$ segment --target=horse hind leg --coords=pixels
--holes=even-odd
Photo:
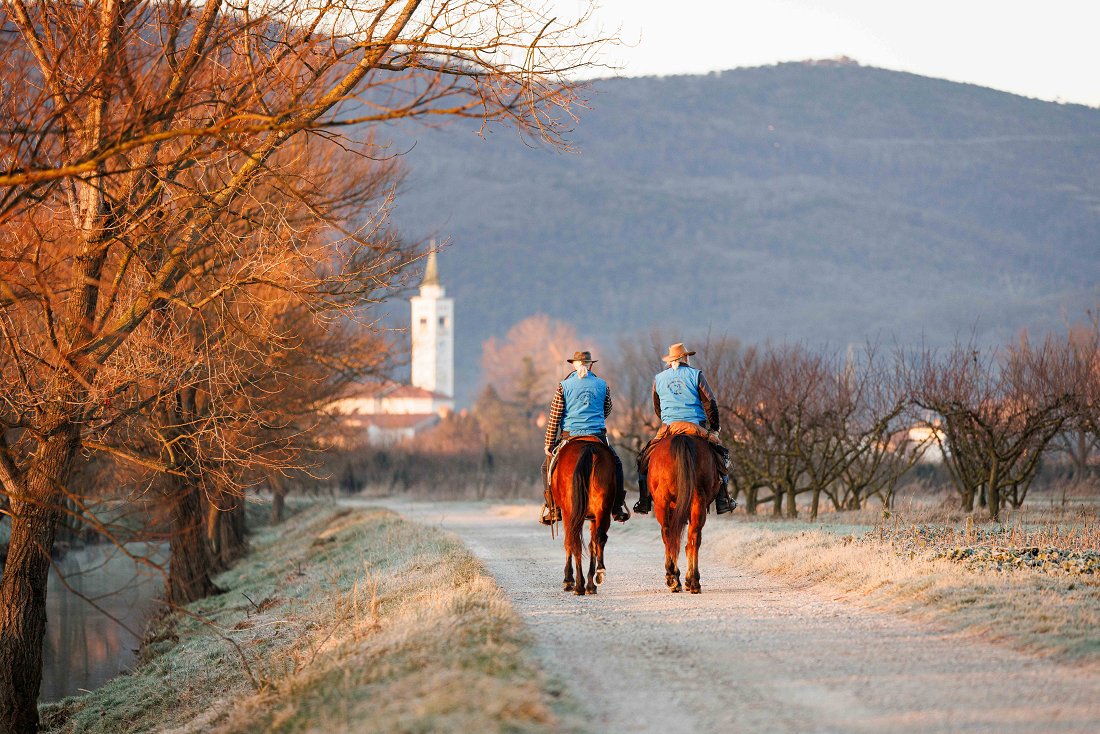
[[[693,594],[701,593],[700,576],[698,565],[698,552],[701,545],[701,534],[702,528],[693,520],[688,531],[686,550],[687,564],[686,577],[685,581],[687,590]]]
[[[606,542],[606,534],[604,534],[600,540],[594,544],[594,550],[598,555],[597,560],[595,580],[596,584],[603,584],[606,577],[606,568],[604,562],[604,549]]]
[[[576,569],[576,583],[574,589],[574,594],[580,596],[585,595],[586,589],[584,581],[585,579],[582,563],[582,555],[578,552],[574,557]]]
[[[592,552],[596,559],[596,567],[595,584],[601,584],[605,582],[606,570],[604,562],[604,552],[608,537],[607,530],[610,524],[610,518],[609,515],[605,523],[602,520],[594,536],[592,544]]]
[[[662,528],[662,535],[664,540],[666,553],[665,558],[666,584],[674,594],[682,590],[678,565],[679,547],[673,547],[668,533]]]

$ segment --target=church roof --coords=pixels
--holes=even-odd
[[[428,256],[424,277],[421,283],[422,286],[429,285],[440,285],[438,273],[437,256],[437,251],[433,249]]]

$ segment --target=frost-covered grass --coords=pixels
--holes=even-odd
[[[910,542],[912,533],[894,534],[842,521],[824,525],[788,522],[740,522],[726,532],[712,536],[713,552],[738,564],[779,576],[800,585],[821,585],[848,595],[847,599],[927,618],[947,628],[1001,640],[1016,647],[1064,659],[1100,664],[1100,579],[1095,574],[1077,575],[1054,574],[1025,566],[1006,573],[965,566],[939,554],[935,543],[924,546]],[[1046,537],[1070,537],[1051,528]],[[1034,531],[1022,535],[1030,541],[1042,534]],[[947,531],[919,536],[948,537]]]
[[[526,651],[530,640],[499,589],[457,541],[440,531],[410,523],[385,510],[351,510],[322,505],[298,513],[279,526],[264,528],[252,537],[252,554],[215,581],[227,591],[156,622],[135,670],[88,695],[41,707],[47,732],[259,732],[278,731],[373,732],[548,731],[562,728],[546,683]]]

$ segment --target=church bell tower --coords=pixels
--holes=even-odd
[[[454,396],[454,348],[453,299],[445,297],[445,291],[439,280],[436,250],[429,254],[424,276],[418,295],[411,298],[411,330],[412,338],[411,381],[414,386],[450,397]]]

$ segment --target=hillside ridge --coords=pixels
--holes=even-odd
[[[407,158],[409,180],[395,212],[396,223],[411,237],[442,235],[453,241],[439,260],[443,281],[456,300],[456,355],[460,405],[472,401],[481,344],[529,314],[542,313],[574,323],[581,334],[607,352],[620,340],[657,328],[691,339],[718,332],[751,341],[796,340],[846,345],[871,338],[939,344],[975,329],[981,341],[1004,341],[1023,328],[1038,331],[1058,328],[1100,300],[1100,109],[1034,100],[991,89],[872,67],[791,63],[697,75],[592,80],[588,105],[570,139],[579,152],[571,154],[526,145],[506,130],[477,131],[464,126],[394,128],[395,141],[417,140]]]

